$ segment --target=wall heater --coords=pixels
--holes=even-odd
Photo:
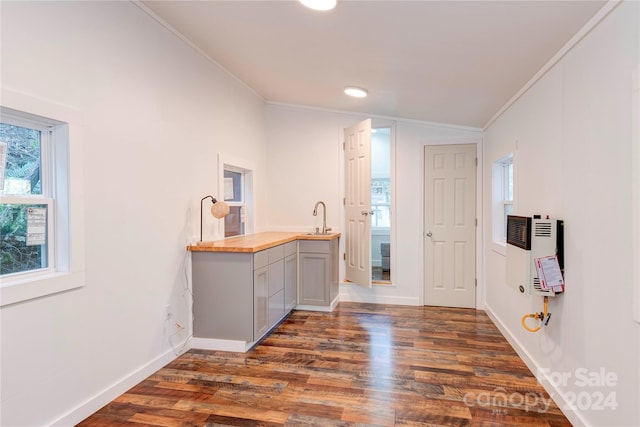
[[[528,217],[509,215],[507,219],[506,256],[506,281],[508,285],[516,287],[520,292],[534,295],[551,296],[555,295],[554,290],[542,290],[533,259],[557,255],[560,270],[564,272],[564,224],[562,220],[548,218],[543,219],[538,215]]]

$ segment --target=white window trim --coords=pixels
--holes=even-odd
[[[21,205],[47,205],[47,251],[46,255],[47,267],[4,275],[3,281],[11,281],[20,280],[26,277],[33,278],[50,274],[56,272],[56,229],[55,194],[57,190],[55,182],[55,174],[51,167],[54,160],[55,151],[52,146],[55,142],[52,131],[61,124],[54,121],[35,118],[30,118],[30,114],[8,110],[2,107],[1,114],[3,123],[7,123],[11,125],[40,131],[40,160],[41,194],[13,194],[0,196],[2,203]]]
[[[38,117],[47,118],[62,124],[54,134],[54,138],[64,138],[68,140],[68,144],[56,144],[56,139],[50,142],[61,147],[56,154],[56,162],[64,172],[55,174],[55,185],[66,189],[64,193],[57,192],[56,199],[58,204],[68,206],[68,215],[56,215],[55,230],[67,230],[64,235],[58,234],[55,240],[55,253],[62,256],[56,256],[56,270],[40,274],[23,274],[0,279],[0,307],[82,287],[86,282],[84,203],[84,163],[81,117],[80,112],[72,108],[18,92],[5,87],[0,89],[0,102],[2,107],[21,112]]]
[[[506,256],[506,242],[503,231],[505,226],[504,217],[505,208],[508,204],[513,206],[513,212],[517,212],[517,207],[516,203],[517,197],[516,173],[517,169],[516,162],[516,151],[505,154],[492,162],[492,226],[491,230],[492,234],[492,249],[497,253]],[[506,166],[508,159],[513,166],[513,198],[509,201],[504,199],[504,196],[507,191],[507,184],[505,178],[506,170]]]
[[[244,225],[245,223],[244,234],[246,235],[254,233],[255,227],[254,204],[255,204],[254,193],[254,177],[255,167],[252,162],[242,159],[235,158],[218,153],[218,196],[219,200],[224,200],[224,172],[225,168],[243,173],[243,202],[226,202],[231,206],[244,206]],[[224,224],[224,219],[218,222],[218,234],[223,239],[225,235]]]
[[[632,222],[633,242],[632,246],[633,262],[633,316],[635,321],[640,323],[640,121],[638,118],[640,114],[640,64],[634,68],[632,76],[632,162],[632,213],[633,217]]]

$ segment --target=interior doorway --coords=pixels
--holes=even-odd
[[[394,220],[393,215],[394,197],[393,190],[395,131],[395,123],[391,122],[382,123],[372,126],[372,119],[367,119],[346,129],[343,146],[345,153],[345,258],[345,281],[370,289],[373,283],[380,284],[392,284],[394,264],[393,254],[395,246],[393,228]]]
[[[391,238],[392,224],[391,217],[392,213],[391,209],[392,205],[391,163],[392,130],[391,126],[373,127],[371,133],[371,209],[373,213],[371,217],[371,267],[372,281],[382,283],[391,283]]]

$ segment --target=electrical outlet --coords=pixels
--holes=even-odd
[[[168,303],[165,307],[165,320],[168,320],[172,318],[172,314],[171,305],[169,304]]]

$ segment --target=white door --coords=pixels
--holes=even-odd
[[[345,173],[346,249],[346,280],[365,287],[371,288],[371,189],[371,120],[368,119],[358,124],[345,130]]]
[[[425,305],[475,308],[475,283],[476,185],[476,145],[472,144],[458,145],[425,146],[425,221],[424,225],[425,257]]]

